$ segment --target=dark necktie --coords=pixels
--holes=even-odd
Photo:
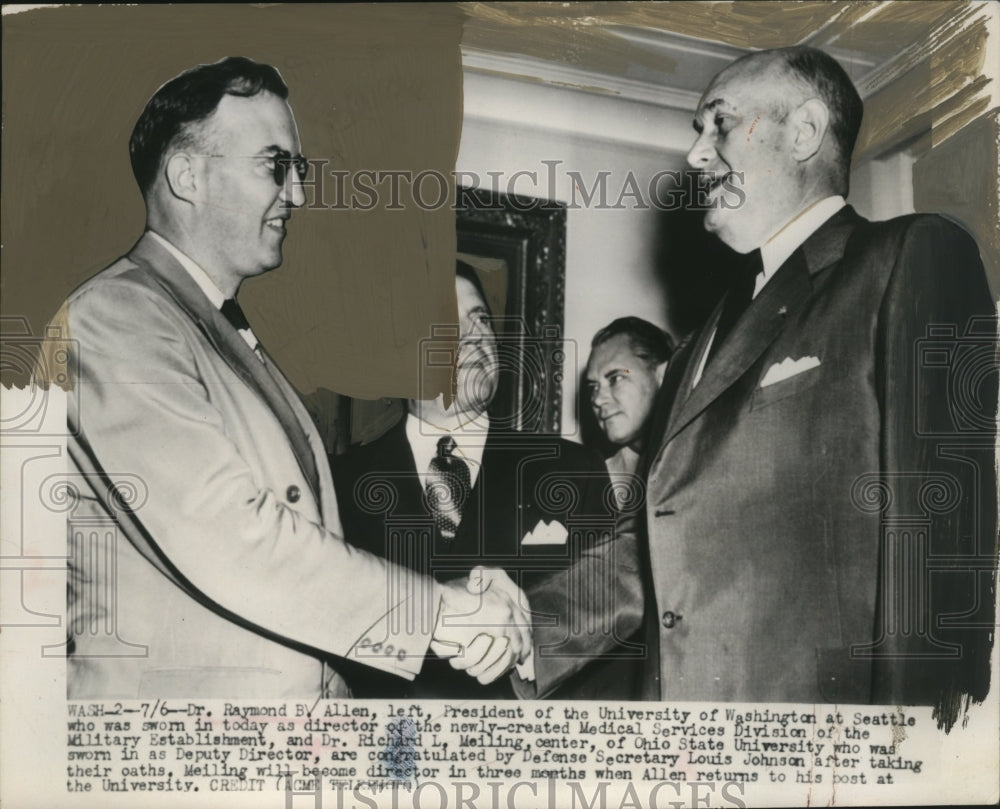
[[[442,538],[449,541],[454,540],[461,517],[462,507],[471,489],[471,479],[468,465],[460,458],[453,454],[456,447],[456,441],[448,435],[441,438],[437,445],[437,454],[430,463],[426,492],[429,507]]]
[[[244,313],[235,298],[228,298],[223,303],[220,309],[221,314],[225,317],[236,330],[250,330],[250,325],[246,318]]]
[[[235,299],[236,298],[229,298],[224,301],[220,309],[221,313],[234,328],[238,331],[246,331],[253,335],[252,331],[243,311]],[[265,362],[264,355],[260,345],[254,337],[252,348],[258,359],[263,363]]]
[[[760,250],[756,250],[747,255],[745,263],[736,270],[725,299],[708,356],[709,361],[717,354],[729,333],[751,303],[757,275],[762,271],[763,267]]]

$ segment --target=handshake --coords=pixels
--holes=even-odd
[[[492,682],[506,673],[516,664],[524,679],[533,679],[531,620],[527,597],[503,570],[478,566],[471,571],[466,582],[445,583],[430,647],[437,656],[449,659],[450,665],[457,670],[463,670],[484,685]]]

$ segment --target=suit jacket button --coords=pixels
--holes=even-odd
[[[661,622],[664,627],[672,630],[678,621],[682,619],[681,615],[668,610],[664,612],[661,618]]]
[[[286,492],[286,499],[291,503],[295,503],[299,501],[301,497],[301,489],[296,485],[290,485]]]

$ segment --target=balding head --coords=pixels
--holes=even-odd
[[[733,70],[747,78],[765,82],[776,89],[777,108],[782,117],[810,98],[818,98],[829,109],[831,141],[836,150],[838,161],[846,176],[850,167],[850,161],[860,128],[863,111],[863,103],[854,85],[844,69],[833,57],[818,49],[806,46],[795,46],[749,54],[735,62],[720,73],[716,81]]]
[[[803,209],[827,196],[847,193],[851,154],[860,124],[861,101],[844,71],[832,58],[815,49],[799,47],[755,53],[739,59],[716,76],[704,94],[694,124],[699,136],[688,155],[689,164],[712,177],[705,226],[740,253],[758,248]],[[735,188],[736,198],[726,196]]]

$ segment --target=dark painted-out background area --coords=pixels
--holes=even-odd
[[[38,336],[70,290],[127,251],[142,233],[145,212],[130,169],[127,144],[135,120],[156,88],[185,68],[239,54],[276,66],[287,83],[305,154],[344,170],[436,170],[449,177],[458,151],[462,117],[461,14],[457,7],[443,4],[429,7],[362,5],[60,7],[4,15],[3,29],[3,310],[5,336],[26,328]],[[303,207],[290,221],[281,269],[244,284],[239,298],[261,340],[295,384],[305,393],[321,386],[357,396],[408,395],[415,384],[415,350],[431,323],[454,319],[452,271],[455,249],[454,212],[447,206],[426,212],[413,205],[386,211],[387,193],[371,211]],[[5,381],[25,381],[26,367],[4,367]],[[428,182],[426,196],[434,198],[437,188]],[[337,199],[328,187],[323,202]]]

